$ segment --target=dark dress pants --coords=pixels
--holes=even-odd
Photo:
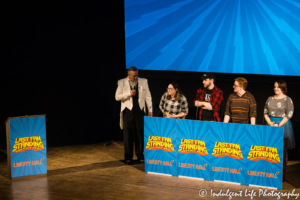
[[[138,159],[144,159],[143,150],[144,152],[144,112],[139,109],[134,110],[133,108],[130,112],[130,110],[126,108],[123,112],[123,132],[124,144],[125,156],[125,160],[132,160],[133,154],[133,140],[135,143],[135,152]]]

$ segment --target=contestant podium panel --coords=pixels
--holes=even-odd
[[[258,125],[252,125],[191,120],[173,119],[150,117],[145,117],[144,122],[145,165],[145,173],[150,172],[178,176],[182,176],[214,181],[224,181],[237,183],[247,185],[251,185],[271,187],[282,189],[283,146],[283,128]]]
[[[145,172],[152,172],[172,175],[177,176],[176,164],[177,166],[176,157],[177,153],[176,152],[177,147],[176,144],[176,120],[173,119],[149,117],[150,118],[145,118],[144,125],[144,143],[145,161],[146,163],[145,168]]]
[[[34,115],[36,116],[12,117],[8,118],[5,123],[6,125],[7,147],[7,151],[9,175],[11,179],[27,176],[38,175],[43,175],[47,174],[47,165],[46,142],[46,128],[45,115]]]

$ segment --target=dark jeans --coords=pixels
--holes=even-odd
[[[139,109],[134,110],[133,108],[130,112],[130,110],[126,108],[123,112],[123,132],[124,144],[125,156],[125,160],[132,160],[133,154],[133,140],[135,143],[135,152],[138,159],[144,159],[143,150],[144,152],[144,112]]]

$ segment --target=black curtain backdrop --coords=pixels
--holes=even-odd
[[[0,120],[4,123],[0,130],[0,149],[6,148],[5,121],[7,117],[29,115],[46,114],[47,136],[47,146],[57,146],[96,143],[112,140],[122,140],[122,132],[119,127],[120,102],[115,102],[115,93],[117,86],[117,80],[126,77],[125,63],[124,14],[123,1],[72,1],[52,1],[10,2],[4,7],[6,12],[3,17],[3,28],[1,42],[3,62],[1,68],[0,79],[2,95],[2,105]],[[273,95],[273,85],[275,80],[282,79],[288,83],[288,94],[295,103],[295,113],[292,119],[298,150],[300,142],[300,97],[299,93],[300,77],[239,74],[216,74],[217,78],[216,85],[224,91],[224,99],[221,110],[221,116],[223,120],[225,105],[228,97],[233,91],[232,85],[236,77],[245,77],[249,82],[247,90],[253,94],[258,104],[258,113],[257,124],[263,124],[263,108],[268,96]],[[195,119],[196,110],[192,103],[193,99],[198,88],[202,86],[201,72],[141,71],[139,73],[140,77],[147,78],[152,96],[155,116],[162,116],[158,106],[161,97],[170,82],[177,82],[188,99],[189,107],[188,119]]]
[[[10,1],[1,9],[6,9],[2,19],[3,24],[1,34],[2,61],[0,77],[2,96],[2,106],[0,118],[3,124],[0,134],[0,148],[6,148],[6,139],[4,123],[7,117],[42,114],[46,114],[47,138],[47,146],[55,146],[103,142],[121,136],[119,128],[114,124],[118,117],[115,113],[118,105],[115,100],[114,95],[118,80],[125,75],[124,10],[122,1],[115,2],[89,1],[42,1],[18,2]]]

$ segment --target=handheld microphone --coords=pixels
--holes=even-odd
[[[131,90],[135,90],[135,86],[133,86],[132,85]],[[135,95],[136,94],[132,95],[135,96]]]

